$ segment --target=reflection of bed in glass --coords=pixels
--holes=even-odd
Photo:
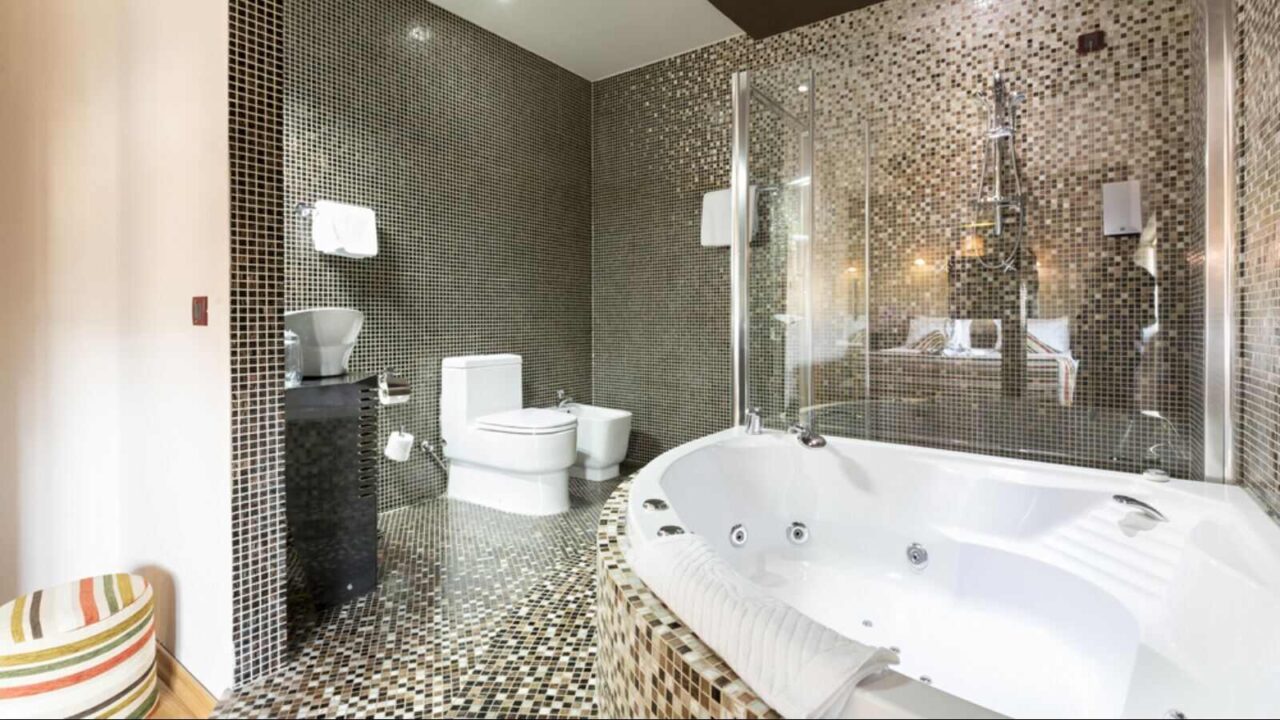
[[[870,359],[870,370],[874,396],[907,399],[943,399],[949,397],[964,399],[1001,396],[1003,391],[1002,353],[989,349],[949,355],[898,347],[873,352]],[[1056,403],[1063,406],[1071,406],[1074,401],[1079,362],[1068,353],[1029,353],[1027,357],[1023,401]]]
[[[979,320],[918,316],[910,319],[904,339],[889,346],[873,350],[869,358],[870,379],[874,397],[911,400],[944,399],[971,400],[1006,396],[1005,341],[1002,334],[1002,322],[995,319]],[[1071,352],[1070,319],[1062,318],[1029,321],[1026,334],[1025,368],[1017,397],[1027,402],[1046,402],[1068,407],[1074,404],[1081,363]]]

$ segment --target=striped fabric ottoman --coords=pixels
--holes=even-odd
[[[0,718],[94,717],[135,718],[148,716],[157,702],[153,590],[141,576],[123,574],[94,577],[24,596],[0,607]]]

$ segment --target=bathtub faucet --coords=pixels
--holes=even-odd
[[[1113,500],[1120,504],[1133,509],[1153,520],[1159,522],[1169,522],[1166,516],[1148,503],[1142,501],[1125,495],[1114,495]]]
[[[565,390],[562,389],[557,391],[557,408],[564,408],[575,403],[574,399],[570,396],[566,394]]]
[[[759,435],[763,434],[762,419],[759,408],[753,408],[746,410],[746,433],[749,435]]]
[[[799,440],[804,446],[814,449],[825,447],[827,443],[826,439],[804,424],[796,423],[789,428],[789,432],[797,435]]]

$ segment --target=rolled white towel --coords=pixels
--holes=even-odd
[[[781,715],[790,718],[836,717],[860,681],[898,662],[898,655],[886,649],[869,647],[836,633],[768,594],[735,571],[698,535],[679,535],[642,543],[628,552],[627,560],[637,574],[690,629],[733,668],[752,690]]]

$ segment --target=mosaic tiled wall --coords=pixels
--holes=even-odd
[[[283,361],[281,343],[284,286],[281,87],[283,77],[281,0],[230,0],[229,111],[231,202],[231,326],[233,633],[237,684],[276,669],[282,660],[285,640],[285,529],[283,474]]]
[[[958,275],[951,264],[974,192],[977,148],[985,120],[972,96],[997,68],[1029,97],[1020,114],[1019,152],[1030,198],[1025,265],[1034,280],[1029,309],[1033,318],[1070,317],[1073,356],[1082,362],[1069,401],[1056,397],[1064,383],[1051,363],[1025,371],[1033,392],[1010,399],[999,367],[970,365],[943,383],[934,369],[901,373],[906,383],[884,383],[872,355],[872,400],[824,419],[830,432],[1101,467],[1137,468],[1146,446],[1169,439],[1180,446],[1161,460],[1180,475],[1200,476],[1189,439],[1202,434],[1193,399],[1201,394],[1199,266],[1203,245],[1196,181],[1201,162],[1195,126],[1204,120],[1193,93],[1202,56],[1195,39],[1196,16],[1187,0],[965,3],[942,0],[893,0],[758,42],[737,38],[599,82],[595,87],[595,400],[636,412],[632,457],[638,461],[728,423],[728,251],[698,247],[700,194],[728,184],[731,131],[729,80],[734,69],[762,69],[799,61],[811,63],[816,73],[818,199],[814,322],[844,329],[847,345],[868,309],[858,303],[870,276],[870,344],[874,351],[900,345],[913,315],[1016,316],[1017,285]],[[1142,181],[1145,211],[1160,219],[1161,331],[1144,349],[1141,330],[1154,316],[1152,278],[1131,261],[1138,237],[1106,238],[1101,233],[1101,184],[1128,178]],[[827,353],[818,373],[818,402],[860,401],[867,358],[852,349]],[[867,132],[871,143],[871,268],[862,266]],[[1097,29],[1107,31],[1110,48],[1087,57],[1076,54],[1076,36]],[[1173,423],[1139,421],[1128,446],[1118,444],[1138,410],[1158,410]],[[1009,288],[980,297],[956,292],[966,285]],[[754,250],[760,260],[788,253]]]
[[[1241,135],[1240,180],[1241,226],[1241,276],[1239,285],[1242,347],[1238,401],[1239,478],[1275,512],[1280,514],[1280,4],[1270,0],[1241,0],[1239,7],[1239,102]]]
[[[379,217],[379,255],[359,261],[316,253],[310,245],[309,222],[291,211],[286,224],[286,309],[339,305],[363,310],[367,318],[350,366],[355,373],[394,368],[413,382],[411,403],[382,409],[380,438],[401,427],[421,438],[439,442],[438,407],[441,359],[449,355],[507,352],[523,355],[525,406],[550,405],[561,388],[581,401],[591,401],[591,88],[588,82],[423,0],[399,0],[371,5],[359,0],[290,0],[286,1],[285,207],[325,199],[373,207]],[[379,506],[383,511],[433,497],[444,491],[445,477],[425,452],[416,452],[408,463],[380,462]]]
[[[732,375],[729,326],[729,268],[727,251],[699,247],[699,211],[702,192],[727,186],[732,135],[732,116],[728,89],[731,70],[741,62],[744,42],[731,40],[593,84],[593,300],[594,394],[596,403],[633,412],[630,458],[645,462],[668,448],[730,425]]]
[[[1195,163],[1192,169],[1190,193],[1193,200],[1187,226],[1195,235],[1186,252],[1188,286],[1186,290],[1188,328],[1194,328],[1197,323],[1202,327],[1205,321],[1206,279],[1206,203],[1197,201],[1206,196],[1207,168],[1206,163]],[[1190,106],[1190,150],[1192,158],[1204,158],[1207,149],[1208,111],[1207,101],[1208,83],[1208,63],[1193,61],[1190,68],[1188,95]],[[1205,468],[1205,433],[1190,430],[1205,427],[1205,388],[1202,362],[1191,362],[1192,378],[1189,389],[1186,426],[1189,430],[1187,441],[1190,463],[1193,468]],[[1208,11],[1204,0],[1189,0],[1192,15],[1190,44],[1193,49],[1206,48],[1208,27]],[[1188,358],[1204,358],[1205,332],[1189,331],[1185,337],[1184,350]]]

